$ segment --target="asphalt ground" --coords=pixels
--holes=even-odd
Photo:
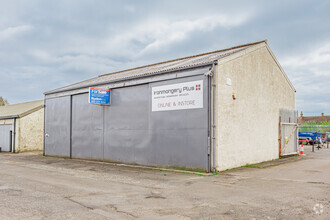
[[[330,149],[321,149],[311,153],[311,146],[305,146],[306,156],[293,157],[231,170],[212,176],[201,176],[197,174],[155,170],[146,168],[125,166],[122,165],[51,157],[45,157],[37,153],[24,153],[18,154],[0,153],[0,219],[330,219]]]

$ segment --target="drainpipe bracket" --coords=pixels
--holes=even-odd
[[[203,75],[207,76],[211,76],[212,77],[213,76],[212,71],[213,70],[210,70]]]

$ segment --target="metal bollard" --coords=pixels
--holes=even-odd
[[[312,152],[314,152],[314,139],[313,142]]]

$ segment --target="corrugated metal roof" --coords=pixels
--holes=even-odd
[[[94,78],[77,83],[53,90],[47,92],[44,94],[48,94],[55,93],[65,91],[72,90],[84,87],[89,87],[95,85],[104,84],[118,81],[155,75],[165,72],[180,70],[187,68],[191,68],[199,66],[203,64],[207,64],[213,61],[215,61],[233,54],[246,49],[257,44],[265,42],[266,41],[260,41],[258,42],[252,43],[221,50],[205,53],[187,57],[167,61],[144,66],[135,68],[112,73],[105,74]]]
[[[3,118],[18,117],[22,117],[28,114],[43,108],[44,104],[44,101],[42,100],[37,100],[39,101],[35,101],[29,102],[16,104],[3,106],[0,106],[0,119]]]

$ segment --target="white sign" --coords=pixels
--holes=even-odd
[[[195,81],[176,84],[161,86],[156,87],[152,87],[152,111],[164,111],[175,110],[190,109],[203,108],[203,80],[198,80],[200,81]]]

